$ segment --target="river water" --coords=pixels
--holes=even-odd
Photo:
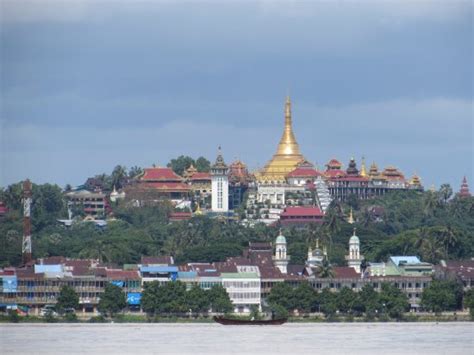
[[[346,354],[404,354],[474,354],[474,323],[311,323],[301,324],[290,323],[279,326],[224,326],[216,324],[0,324],[0,354],[6,354],[194,354]]]

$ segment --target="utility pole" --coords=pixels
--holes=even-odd
[[[23,229],[22,252],[22,256],[23,264],[25,265],[32,260],[32,251],[31,228],[31,213],[32,191],[32,184],[28,179],[23,182]]]

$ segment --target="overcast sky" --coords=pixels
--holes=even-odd
[[[332,157],[338,158],[346,165],[351,156],[377,162],[380,168],[394,164],[408,176],[418,172],[426,186],[448,182],[458,191],[462,176],[467,176],[474,191],[473,166],[473,1],[387,1],[359,2],[236,1],[224,4],[220,1],[131,1],[127,2],[80,0],[48,1],[1,0],[1,66],[0,187],[28,177],[37,183],[82,184],[87,177],[112,170],[115,165],[149,167],[153,164],[164,165],[172,158],[182,154],[214,160],[218,145],[222,145],[225,161],[241,158],[252,169],[263,166],[275,151],[282,132],[284,100],[288,90],[292,98],[295,135],[306,158],[322,167]]]

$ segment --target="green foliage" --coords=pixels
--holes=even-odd
[[[426,309],[437,313],[459,309],[462,301],[463,294],[462,285],[455,281],[451,280],[434,280],[429,286],[423,290],[421,301],[421,305]]]
[[[211,164],[210,161],[205,158],[201,156],[195,161],[195,166],[199,173],[200,172],[209,172]]]
[[[474,288],[472,288],[467,291],[466,291],[463,299],[464,305],[465,307],[469,309],[469,312],[472,319],[474,319]]]
[[[167,314],[186,313],[190,308],[186,303],[187,300],[186,295],[186,285],[180,281],[173,281],[167,282],[162,285],[155,281],[145,283],[141,301],[143,310],[150,316],[153,316],[157,314]],[[203,300],[196,300],[199,306]]]
[[[173,171],[177,174],[181,176],[183,176],[184,171],[190,167],[190,166],[195,164],[195,163],[194,159],[188,156],[187,156],[182,155],[177,158],[171,160],[167,165],[167,167],[172,168]]]
[[[316,302],[316,294],[314,290],[308,282],[302,282],[298,287],[293,290],[293,296],[292,294],[293,301],[293,305],[297,310],[301,312],[308,313],[312,311]]]
[[[104,293],[101,295],[100,300],[98,305],[98,309],[103,315],[113,317],[117,313],[122,311],[127,305],[126,300],[126,296],[120,287],[117,286],[110,283],[108,283],[105,287]]]
[[[289,314],[286,308],[278,304],[273,304],[271,307],[271,311],[274,319],[284,319],[288,318]]]
[[[17,311],[15,310],[10,310],[8,313],[8,321],[14,323],[18,323],[20,320],[20,316],[19,316]]]
[[[185,298],[187,307],[194,313],[205,313],[210,309],[211,303],[208,293],[200,287],[195,284],[190,290],[186,292]]]
[[[268,302],[271,307],[278,305],[284,308],[288,311],[292,311],[294,308],[293,289],[288,283],[282,282],[276,284],[272,287],[271,291],[267,299]]]
[[[408,311],[409,307],[407,296],[398,288],[388,283],[382,283],[381,290],[379,297],[380,302],[382,306],[382,313],[386,313],[390,318],[398,319],[402,318],[404,312]]]
[[[79,297],[78,295],[75,291],[73,287],[65,285],[61,289],[57,300],[56,309],[59,313],[63,313],[65,309],[71,308],[75,309],[78,308],[79,304]]]
[[[231,301],[227,292],[223,286],[219,284],[220,285],[215,285],[208,291],[211,308],[213,312],[226,313],[232,312],[233,306]]]
[[[337,310],[336,295],[331,292],[329,288],[326,288],[322,290],[322,291],[319,295],[319,305],[320,311],[324,314],[326,318],[330,319],[331,318],[335,315]]]

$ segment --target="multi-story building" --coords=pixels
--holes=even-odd
[[[105,216],[107,204],[106,197],[105,193],[99,192],[93,192],[83,189],[84,190],[71,191],[66,193],[65,195],[68,201],[68,206],[70,210],[74,206],[83,210],[86,215],[94,218],[101,218]]]

